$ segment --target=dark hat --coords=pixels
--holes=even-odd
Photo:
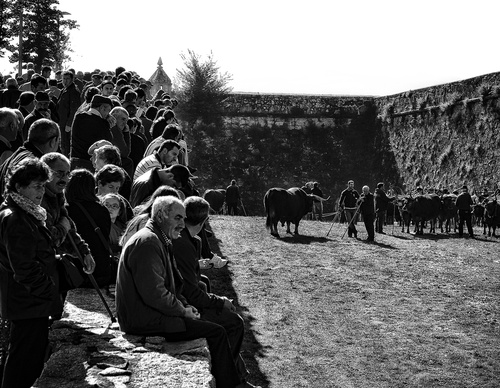
[[[420,186],[419,186],[415,189],[418,191],[423,191],[423,188]]]
[[[47,93],[43,91],[38,91],[35,96],[35,100],[39,102],[50,102],[50,98],[48,94],[49,93]]]
[[[92,105],[97,104],[101,105],[104,104],[108,104],[111,106],[113,106],[113,104],[110,98],[103,96],[99,94],[97,94],[93,96],[91,102]]]
[[[34,101],[35,97],[35,95],[33,92],[28,91],[21,93],[21,95],[19,97],[19,104],[22,106],[27,105]]]
[[[180,164],[176,164],[166,169],[169,171],[174,174],[174,179],[182,184],[183,186],[187,184],[189,179],[190,178],[194,177],[186,166]]]
[[[91,77],[93,78],[97,78],[102,79],[102,75],[99,73],[93,73]]]
[[[463,185],[462,188],[462,190],[468,190],[468,187],[465,185]]]

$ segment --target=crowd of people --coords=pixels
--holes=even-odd
[[[9,343],[0,368],[3,388],[31,387],[42,371],[48,345],[48,331],[52,322],[61,317],[66,293],[59,288],[60,261],[64,254],[81,259],[81,270],[94,278],[98,286],[115,300],[120,329],[128,333],[142,335],[159,335],[170,341],[206,338],[211,356],[213,373],[217,387],[254,387],[247,380],[248,372],[240,355],[245,324],[230,299],[212,293],[209,279],[200,272],[201,268],[221,268],[229,262],[213,252],[208,241],[210,231],[206,227],[210,206],[198,193],[193,182],[195,169],[189,166],[189,150],[175,113],[177,101],[162,90],[151,96],[149,84],[134,73],[119,67],[113,72],[76,72],[72,70],[52,72],[51,67],[44,67],[38,74],[30,63],[23,78],[5,78],[5,88],[0,91],[0,193],[2,201],[0,210],[0,312],[4,325],[9,327]],[[240,194],[233,183],[231,208],[234,214]],[[87,280],[83,286],[92,286]]]

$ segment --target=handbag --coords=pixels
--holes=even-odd
[[[76,260],[79,260],[68,254],[62,254],[57,263],[57,268],[59,276],[59,288],[61,292],[65,292],[79,287],[84,282],[84,278],[79,267],[82,265]]]

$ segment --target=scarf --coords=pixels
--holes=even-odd
[[[45,209],[39,205],[36,204],[26,197],[14,192],[9,193],[9,195],[16,204],[29,214],[39,221],[45,226],[45,222],[47,218],[47,213]]]

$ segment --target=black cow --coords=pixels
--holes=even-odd
[[[446,194],[441,197],[442,205],[441,211],[439,216],[440,226],[441,231],[443,234],[443,223],[445,224],[445,228],[447,233],[451,232],[451,224],[453,223],[455,232],[456,231],[458,218],[458,209],[455,203],[457,196],[453,194]]]
[[[217,214],[219,214],[222,210],[223,212],[223,208],[225,201],[226,189],[207,189],[203,195],[203,197],[210,205],[211,210]]]
[[[474,205],[473,206],[472,212],[473,220],[473,224],[477,226],[485,226],[484,223],[484,218],[485,208],[483,204],[482,203],[478,203]]]
[[[410,197],[406,196],[402,196],[397,199],[397,204],[399,211],[401,222],[402,228],[402,232],[404,232],[405,231],[405,227],[406,225],[406,232],[409,233],[409,228],[411,221],[411,215],[409,211],[408,210],[408,206],[410,201]]]
[[[484,203],[485,210],[484,213],[484,234],[486,234],[486,225],[488,228],[488,236],[492,236],[495,237],[495,233],[496,229],[500,224],[500,206],[495,198]]]
[[[287,190],[282,188],[273,188],[268,190],[264,197],[264,205],[267,215],[266,224],[266,228],[270,230],[272,236],[279,237],[277,225],[280,221],[283,227],[286,221],[287,226],[287,233],[291,234],[290,227],[290,223],[294,222],[295,228],[294,234],[298,236],[298,226],[301,219],[308,213],[312,211],[313,199],[325,200],[315,195],[307,193],[299,188],[295,187]]]
[[[418,235],[422,235],[425,221],[430,221],[430,233],[435,233],[435,225],[441,209],[441,201],[439,197],[434,194],[422,195],[415,197],[408,197],[407,209],[415,223],[416,231],[414,232]]]

